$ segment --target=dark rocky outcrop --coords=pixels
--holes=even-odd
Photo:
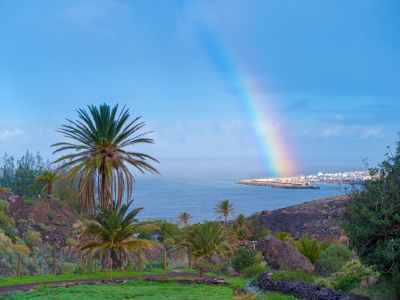
[[[266,237],[261,240],[257,243],[256,248],[261,251],[264,257],[265,261],[275,269],[303,270],[310,273],[314,271],[314,265],[302,254],[298,250],[298,249],[288,243],[285,242],[272,237]]]
[[[322,199],[306,202],[302,204],[287,207],[271,211],[263,211],[252,216],[258,219],[262,225],[270,231],[274,233],[281,231],[287,232],[297,240],[305,235],[308,235],[319,240],[324,240],[328,239],[341,240],[345,235],[341,225],[344,219],[346,207],[350,200],[346,195]]]
[[[268,291],[272,291],[282,293],[288,295],[292,295],[300,299],[311,300],[369,300],[368,297],[338,291],[334,291],[328,288],[318,286],[314,286],[302,281],[275,281],[271,279],[267,273],[264,273],[259,276],[258,281],[258,286],[262,289]]]

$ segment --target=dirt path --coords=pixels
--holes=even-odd
[[[171,273],[148,275],[126,276],[120,277],[116,277],[112,279],[106,278],[95,278],[79,279],[59,280],[38,282],[21,284],[10,285],[6,286],[0,286],[0,296],[11,292],[22,291],[32,291],[35,287],[44,285],[53,286],[69,286],[79,284],[86,284],[109,283],[120,283],[135,279],[153,280],[156,281],[160,279],[176,278],[177,277],[182,278],[193,279],[194,277],[198,277],[198,273],[191,273],[169,272]],[[205,276],[204,275],[204,279],[209,280],[215,280],[217,277]]]

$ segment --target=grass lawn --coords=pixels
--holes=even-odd
[[[101,273],[85,274],[72,274],[50,275],[27,276],[17,277],[0,277],[0,286],[19,284],[41,282],[49,281],[66,280],[72,279],[95,278],[109,278],[109,273],[105,272],[99,272]],[[133,276],[142,276],[154,274],[159,274],[166,273],[161,269],[159,270],[154,270],[147,272],[114,272],[112,277]]]
[[[88,300],[111,300],[122,299],[126,300],[131,299],[144,299],[148,300],[163,299],[193,300],[202,299],[246,299],[244,298],[233,298],[233,289],[227,286],[225,287],[204,285],[186,284],[181,284],[174,282],[148,282],[140,280],[135,280],[130,282],[118,284],[79,285],[67,288],[54,288],[44,287],[32,292],[19,292],[14,295],[2,298],[5,300],[33,300],[37,299],[56,300],[67,300],[71,299]],[[266,300],[295,300],[294,297],[280,295],[275,293],[269,293],[261,299]]]
[[[21,300],[26,299],[48,299],[67,300],[72,299],[87,300],[91,299],[102,300],[111,299],[109,300],[124,299],[188,299],[232,299],[232,289],[229,287],[221,287],[202,285],[180,284],[174,282],[162,283],[158,283],[136,280],[126,283],[114,284],[79,285],[67,288],[41,288],[33,292],[25,292],[18,293],[13,296],[8,296],[3,299]]]

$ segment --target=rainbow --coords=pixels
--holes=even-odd
[[[286,176],[295,175],[297,171],[296,165],[290,152],[290,147],[285,139],[285,135],[280,129],[278,115],[268,104],[265,94],[252,78],[250,74],[236,64],[222,43],[222,39],[217,37],[216,32],[202,26],[198,32],[202,43],[216,68],[220,72],[224,79],[234,87],[234,93],[252,124],[257,137],[263,162],[268,176]]]

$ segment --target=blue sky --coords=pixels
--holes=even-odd
[[[242,69],[249,70],[247,75],[264,87],[264,98],[279,115],[279,125],[290,144],[293,157],[301,173],[362,168],[362,159],[368,158],[372,166],[382,159],[388,145],[394,145],[399,130],[400,96],[400,2],[395,0],[292,1],[286,0],[214,1],[116,1],[39,1],[0,1],[0,151],[18,156],[28,149],[52,158],[49,145],[62,139],[55,131],[67,118],[74,118],[76,108],[103,103],[127,105],[133,115],[142,115],[149,130],[154,130],[156,144],[142,149],[161,159],[160,169],[165,174],[234,172],[237,176],[269,174],[263,166],[260,157],[268,154],[260,152],[252,120],[247,117],[236,97],[234,83],[222,76],[199,34],[198,27],[206,26],[216,35],[227,52]]]

